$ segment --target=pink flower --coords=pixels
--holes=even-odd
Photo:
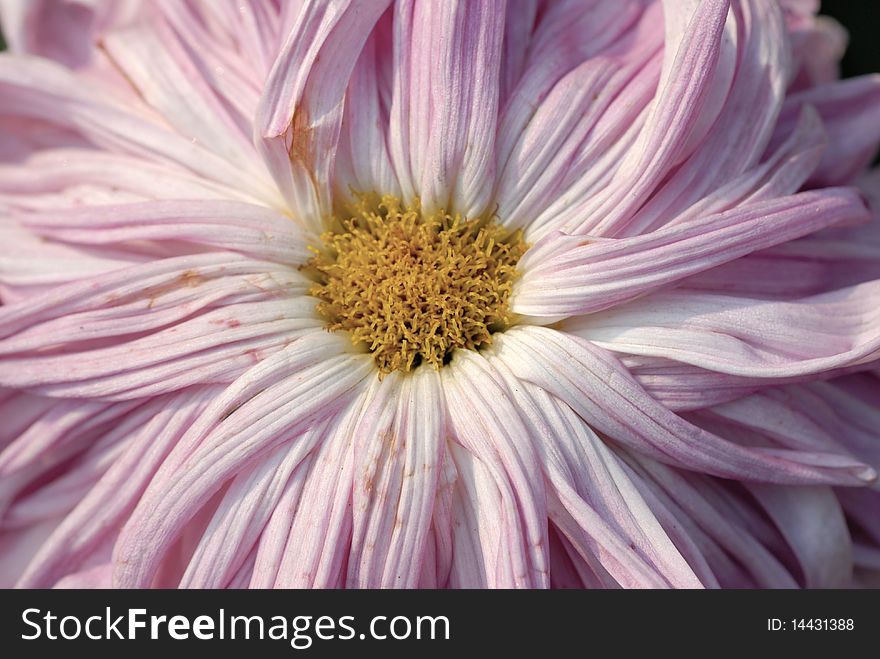
[[[880,143],[880,79],[835,80],[842,35],[804,2],[765,0],[615,0],[200,2],[7,2],[1,13],[12,53],[0,57],[0,494],[0,553],[4,583],[22,586],[340,587],[568,587],[833,586],[867,582],[880,568],[880,508],[874,468],[880,465],[880,235],[866,201],[880,197],[879,178],[863,173]]]

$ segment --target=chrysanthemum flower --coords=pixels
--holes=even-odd
[[[23,586],[340,587],[846,586],[880,568],[880,521],[874,468],[880,461],[880,240],[867,202],[880,186],[862,173],[880,141],[880,81],[875,77],[836,82],[841,29],[816,17],[810,2],[766,0],[616,0],[75,2],[3,2],[4,28],[13,53],[0,58],[0,360],[0,549],[5,583]]]

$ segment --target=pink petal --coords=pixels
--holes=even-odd
[[[10,50],[18,54],[31,54],[56,60],[71,68],[86,66],[90,63],[97,31],[116,22],[124,22],[136,12],[139,0],[29,0],[3,0],[0,4],[0,17],[3,27],[3,33]]]
[[[313,228],[321,229],[315,222],[331,209],[331,173],[343,115],[343,99],[349,78],[369,33],[388,5],[388,0],[341,0],[332,4],[318,3],[304,4],[277,58],[266,82],[256,117],[256,128],[260,146],[269,169],[288,204],[302,221]]]
[[[200,145],[168,129],[146,108],[116,101],[104,94],[96,94],[69,72],[44,60],[26,59],[2,56],[0,60],[0,89],[3,93],[5,113],[24,118],[41,120],[74,130],[96,144],[112,151],[119,151],[151,160],[169,161],[206,178],[234,187],[244,187],[269,205],[280,205],[277,193],[266,178],[243,171],[234,163],[215,155]]]
[[[595,241],[587,237],[562,235],[550,236],[526,253],[519,265],[524,274],[518,283],[512,303],[514,312],[527,316],[557,318],[569,315],[594,313],[634,298],[652,290],[759,250],[838,224],[865,221],[870,217],[857,194],[847,189],[826,189],[743,206],[734,210],[663,228],[643,236]]]
[[[659,404],[646,393],[612,355],[587,341],[551,329],[531,327],[507,332],[496,341],[498,357],[520,378],[537,385],[562,400],[593,428],[626,446],[662,462],[722,477],[779,483],[806,484],[860,484],[870,481],[877,476],[870,467],[849,461],[839,463],[837,456],[793,451],[743,447],[724,440],[692,425]]]
[[[458,556],[454,549],[456,540],[455,535],[459,517],[455,513],[458,475],[456,464],[451,453],[451,444],[447,438],[441,449],[441,463],[437,466],[438,476],[437,487],[435,495],[432,525],[432,536],[428,543],[429,548],[433,549],[433,561],[431,565],[423,564],[423,572],[429,570],[435,575],[436,587],[441,588],[448,587],[454,562],[460,562],[459,570],[465,570],[470,564],[466,559],[459,561]],[[485,583],[484,571],[472,570],[468,578],[473,577],[475,581]],[[473,534],[467,531],[457,539],[468,543],[464,546],[472,548]],[[465,573],[460,571],[458,576],[465,577]],[[462,449],[461,454],[467,453]]]
[[[877,306],[873,302],[880,289],[880,281],[872,281],[823,294],[780,302],[689,291],[671,291],[658,293],[610,311],[591,315],[566,324],[566,329],[607,349],[622,353],[666,358],[716,372],[755,378],[791,378],[867,362],[880,356],[880,335]]]
[[[0,507],[5,507],[14,495],[18,495],[21,491],[42,481],[58,467],[84,450],[92,443],[97,442],[114,425],[139,405],[133,402],[114,404],[90,404],[79,401],[60,401],[6,446],[0,454],[0,472],[4,477],[0,483]]]
[[[0,192],[9,205],[18,208],[66,207],[74,205],[73,191],[86,187],[110,194],[114,190],[146,199],[238,199],[252,203],[259,200],[248,195],[246,190],[237,190],[198,176],[173,164],[147,160],[134,156],[84,148],[59,148],[56,144],[55,148],[45,148],[30,156],[26,162],[17,162],[12,165],[0,165]]]
[[[577,233],[592,233],[598,235],[613,235],[654,191],[675,164],[682,159],[695,140],[707,130],[713,107],[711,91],[716,74],[722,80],[725,58],[721,56],[726,47],[722,40],[730,2],[712,0],[698,3],[665,3],[667,36],[665,43],[664,66],[655,99],[635,144],[628,150],[607,186],[596,195],[557,214],[553,226]],[[708,115],[700,115],[705,105]]]
[[[793,588],[798,584],[758,535],[754,535],[753,528],[742,523],[725,509],[717,507],[712,497],[706,496],[708,479],[701,477],[684,477],[675,470],[645,457],[633,454],[628,460],[628,468],[633,470],[633,481],[640,485],[646,495],[650,492],[674,513],[676,523],[684,526],[686,535],[695,540],[723,587],[736,587],[745,584],[765,588]]]
[[[42,235],[71,243],[102,245],[139,240],[168,241],[182,241],[241,253],[256,259],[288,264],[306,262],[312,255],[307,248],[307,235],[287,217],[265,207],[230,201],[201,201],[154,201],[116,206],[56,210],[51,213],[29,213],[21,218],[22,224]]]
[[[730,89],[710,96],[706,103],[724,103],[717,107],[718,115],[705,137],[696,144],[694,151],[623,228],[619,228],[615,234],[632,236],[646,232],[681,214],[697,202],[756,166],[771,136],[784,96],[789,77],[790,60],[781,13],[775,3],[764,0],[754,0],[732,4],[738,32],[736,48],[739,52],[735,73]],[[704,109],[702,114],[711,120],[715,116]],[[795,193],[796,188],[782,194]]]
[[[298,496],[298,504],[286,509],[279,507],[270,523],[273,532],[260,545],[251,587],[303,588],[342,588],[346,580],[346,560],[349,556],[353,525],[352,499],[355,478],[354,457],[355,432],[363,413],[379,395],[378,379],[374,378],[359,395],[353,397],[347,410],[338,416],[330,436],[315,454]]]
[[[76,506],[103,475],[127,450],[129,442],[128,436],[139,430],[150,417],[141,415],[136,412],[123,415],[113,427],[104,426],[103,433],[96,436],[93,442],[67,462],[62,473],[48,482],[44,482],[38,487],[20,495],[7,510],[1,525],[7,528],[19,528],[34,524],[39,521],[65,515]]]
[[[585,565],[590,574],[582,578],[590,585],[601,588],[661,588],[668,587],[668,583],[621,540],[608,530],[605,522],[570,489],[561,487],[548,498],[548,513],[553,523],[565,539],[569,542],[576,553],[575,562]]]
[[[79,572],[70,574],[59,580],[53,587],[61,589],[108,589],[111,587],[112,565],[108,562],[84,570]]]
[[[454,466],[456,479],[452,499],[450,522],[452,551],[450,558],[448,586],[452,588],[512,588],[517,586],[509,569],[505,569],[503,564],[510,561],[504,518],[506,505],[489,467],[460,445],[450,441],[449,455]],[[520,549],[512,560],[519,560]],[[440,537],[439,531],[434,537]]]
[[[489,207],[494,178],[494,152],[505,14],[505,4],[496,0],[487,0],[479,3],[416,3],[414,22],[429,27],[430,42],[418,44],[414,63],[429,82],[431,91],[431,113],[418,193],[425,209],[451,208],[469,217],[480,216]]]
[[[299,503],[310,474],[310,469],[320,448],[304,459],[292,473],[253,550],[254,562],[249,574],[242,587],[262,589],[273,587],[283,556],[287,555],[286,546],[294,517],[298,509]],[[328,439],[324,446],[335,445]],[[300,543],[300,546],[309,543]]]
[[[498,168],[501,172],[508,166],[512,153],[533,117],[536,108],[540,107],[549,92],[562,77],[590,58],[602,55],[632,34],[634,25],[655,16],[658,12],[649,9],[647,19],[643,13],[643,4],[637,1],[604,2],[592,3],[586,12],[582,0],[559,0],[542,7],[543,12],[534,29],[522,76],[510,93],[510,97],[503,106],[498,130],[497,145]],[[508,14],[508,25],[520,15],[511,10]]]
[[[390,28],[386,30],[388,21],[382,20],[366,43],[353,72],[346,96],[354,101],[345,104],[345,113],[336,164],[336,185],[342,195],[348,196],[352,190],[362,193],[377,192],[398,196],[402,194],[389,154],[390,122],[386,84],[386,79],[391,76],[391,49],[383,48],[381,39],[391,40]]]
[[[548,567],[546,561],[546,539],[544,485],[532,476],[540,471],[540,464],[526,427],[511,410],[509,396],[484,358],[466,351],[460,351],[450,366],[441,373],[448,404],[451,432],[457,441],[483,464],[491,480],[483,485],[496,488],[501,499],[499,513],[501,527],[496,572],[487,574],[490,586],[544,587],[548,585]]]
[[[589,59],[561,78],[536,107],[527,125],[523,126],[499,176],[497,193],[498,215],[510,227],[528,226],[531,240],[542,223],[542,212],[561,195],[570,193],[569,186],[584,187],[585,180],[595,176],[604,169],[598,160],[609,151],[614,139],[630,126],[648,102],[659,72],[662,42],[653,22],[654,14],[646,14],[636,34],[605,55]]]
[[[503,44],[504,51],[501,58],[500,91],[500,107],[503,107],[505,102],[521,78],[525,67],[532,34],[535,28],[540,0],[509,0],[507,6]]]
[[[791,95],[787,98],[776,129],[775,141],[780,141],[791,129],[801,109],[805,104],[812,105],[819,113],[829,137],[829,146],[818,169],[810,179],[814,186],[847,184],[870,163],[880,146],[880,73],[822,85]]]
[[[266,178],[267,174],[252,143],[250,134],[243,131],[211,88],[168,27],[158,22],[152,25],[141,25],[111,32],[103,37],[102,42],[105,51],[114,63],[137,90],[141,98],[167,120],[176,133],[240,168],[243,177]]]
[[[243,471],[234,478],[198,544],[179,584],[180,588],[222,588],[231,583],[250,557],[256,560],[256,555],[251,554],[270,517],[284,494],[285,487],[292,475],[309,457],[315,446],[329,435],[326,423],[322,423],[277,449],[261,463]]]
[[[217,397],[180,441],[154,478],[123,530],[114,550],[114,583],[126,587],[149,587],[164,554],[190,519],[227,480],[290,437],[302,432],[312,424],[332,415],[374,367],[369,357],[343,353],[336,357],[343,340],[331,335],[318,335],[296,343],[256,365]]]
[[[595,434],[568,406],[537,387],[519,381],[499,362],[496,366],[504,375],[515,405],[529,422],[532,437],[549,481],[555,487],[562,502],[573,501],[572,492],[582,499],[578,507],[600,517],[607,529],[600,529],[594,525],[583,529],[612,556],[620,546],[627,546],[656,571],[660,578],[675,587],[694,588],[702,585],[657,521],[633,483],[624,473],[616,457]],[[609,573],[614,573],[616,561],[625,564],[629,558],[617,555],[614,563],[606,564],[601,552],[597,559]],[[633,577],[629,575],[617,580],[622,583]],[[610,542],[606,535],[618,536]]]
[[[216,389],[195,388],[164,398],[160,397],[148,405],[153,417],[144,422],[140,431],[131,436],[126,453],[112,466],[34,554],[26,570],[19,580],[20,587],[47,587],[69,572],[76,569],[108,538],[113,538],[137,503],[159,466],[190,424],[217,393]]]
[[[287,306],[281,300],[240,304],[217,309],[140,338],[98,348],[68,349],[64,353],[5,358],[0,366],[0,382],[52,396],[121,400],[168,391],[199,383],[228,381],[248,367],[263,354],[285,346],[301,336],[319,333],[320,321],[308,317],[313,304],[302,304],[301,311],[306,317],[283,318]],[[216,332],[217,327],[225,327],[223,332]]]
[[[840,506],[831,489],[826,487],[781,487],[763,484],[750,484],[746,486],[757,499],[780,529],[796,556],[804,575],[805,586],[809,588],[839,588],[848,587],[852,576],[852,550],[849,531]]]
[[[353,535],[348,567],[347,584],[355,587],[412,588],[418,586],[434,503],[445,418],[439,379],[433,370],[419,369],[407,378],[386,377],[380,394],[363,414],[362,423],[356,431],[355,450],[356,479],[353,494]]]
[[[830,236],[815,235],[760,251],[688,278],[681,283],[683,288],[710,293],[723,293],[737,296],[784,301],[824,293],[880,278],[880,246],[865,240],[843,240]]]

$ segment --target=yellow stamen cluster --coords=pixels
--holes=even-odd
[[[517,273],[515,267],[526,248],[519,232],[512,234],[485,218],[469,219],[443,212],[424,215],[419,207],[404,206],[397,198],[388,196],[375,203],[364,197],[341,219],[334,219],[335,229],[322,234],[322,244],[306,267],[318,280],[310,292],[319,299],[317,309],[327,320],[329,330],[348,330],[354,343],[365,345],[374,355],[380,372],[408,371],[423,363],[439,368],[449,360],[453,351],[460,348],[475,350],[491,343],[491,333],[505,329],[511,321],[507,303]]]

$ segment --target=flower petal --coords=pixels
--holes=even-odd
[[[374,366],[368,357],[347,354],[344,340],[331,335],[318,335],[298,342],[268,358],[243,375],[210,405],[180,441],[154,478],[123,530],[114,550],[114,583],[124,587],[150,587],[164,554],[192,517],[223,484],[259,457],[345,406],[348,398]]]
[[[252,143],[250,135],[245,133],[210,87],[168,27],[157,21],[150,24],[141,24],[108,33],[102,37],[103,48],[126,78],[138,91],[139,95],[167,121],[177,134],[196,143],[227,161],[240,167],[242,174],[256,179],[265,178],[267,174]]]
[[[364,390],[353,398],[348,408],[338,418],[331,435],[315,454],[298,498],[298,504],[287,509],[275,509],[278,516],[277,529],[259,549],[252,587],[301,588],[342,588],[345,584],[345,563],[350,551],[350,540],[353,530],[352,498],[355,478],[354,457],[355,432],[362,416],[379,395],[379,383],[376,377]]]
[[[633,213],[646,201],[674,166],[680,162],[706,132],[720,109],[713,85],[719,82],[723,90],[729,80],[728,56],[722,56],[729,44],[724,38],[729,6],[728,0],[709,0],[701,2],[665,2],[666,32],[663,70],[653,104],[649,108],[645,123],[634,144],[627,150],[607,184],[594,195],[554,213],[553,227],[575,233],[611,236],[628,222]]]
[[[529,240],[535,239],[545,216],[541,213],[572,185],[582,189],[587,178],[596,177],[604,168],[599,161],[600,155],[613,151],[612,144],[632,123],[648,102],[659,71],[662,44],[659,33],[650,22],[653,16],[645,15],[637,33],[624,41],[628,48],[615,49],[606,55],[590,58],[562,77],[537,105],[527,125],[523,126],[499,175],[496,197],[498,205],[497,214],[511,228],[529,226]]]
[[[820,192],[807,192],[770,201],[748,204],[731,211],[703,217],[660,229],[649,234],[630,238],[593,241],[589,237],[560,235],[548,237],[524,255],[518,266],[524,274],[517,284],[512,301],[512,311],[527,316],[557,318],[568,315],[594,313],[622,303],[690,275],[707,270],[745,255],[837,224],[867,221],[870,217],[860,198],[854,191],[846,189],[827,189]]]
[[[217,393],[215,388],[195,388],[167,397],[158,397],[149,406],[152,418],[145,419],[141,429],[132,435],[126,452],[103,476],[34,554],[17,585],[24,588],[49,587],[64,575],[76,569],[101,545],[117,533],[143,493],[159,466],[192,422]]]
[[[145,159],[137,156],[85,148],[64,148],[54,145],[29,156],[26,161],[0,165],[0,197],[15,209],[39,209],[76,206],[76,191],[84,188],[98,191],[108,196],[115,191],[142,199],[198,199],[202,200],[231,199],[260,203],[258,197],[251,196],[244,188],[236,189],[196,175],[170,163]]]
[[[467,351],[458,351],[452,363],[441,374],[448,404],[451,432],[459,443],[483,463],[502,499],[499,514],[501,523],[496,572],[487,574],[490,586],[547,587],[549,574],[546,558],[546,538],[544,491],[543,483],[535,479],[533,475],[540,472],[540,464],[527,428],[513,411],[508,393],[483,357]]]
[[[826,487],[781,487],[763,484],[748,484],[747,488],[757,499],[780,529],[796,556],[804,575],[804,585],[809,588],[848,588],[852,577],[852,550],[849,531],[840,506],[831,489]]]
[[[593,428],[627,447],[665,463],[722,477],[776,483],[805,484],[863,484],[877,477],[870,467],[848,461],[838,466],[835,455],[827,455],[827,462],[818,461],[813,453],[745,447],[726,441],[687,422],[658,403],[646,393],[611,354],[587,341],[547,328],[532,327],[507,332],[497,339],[497,355],[519,378],[535,384],[562,400]]]
[[[383,47],[380,39],[392,39],[390,32],[386,35],[384,18],[367,41],[356,65],[350,81],[347,96],[352,101],[346,103],[339,148],[336,161],[335,184],[341,195],[347,196],[353,192],[387,194],[399,197],[402,193],[389,154],[389,134],[390,118],[387,106],[391,102],[386,96],[386,79],[391,77],[391,53]]]
[[[261,463],[239,473],[232,482],[199,542],[179,584],[180,588],[222,588],[233,582],[237,574],[244,566],[272,513],[281,500],[287,483],[299,466],[307,459],[317,444],[325,439],[329,433],[326,422],[307,430],[304,434],[277,449]]]
[[[657,521],[633,483],[623,471],[616,457],[595,434],[568,406],[539,388],[518,380],[500,363],[493,363],[504,376],[512,395],[514,404],[528,423],[547,478],[563,503],[581,498],[578,508],[588,510],[602,520],[604,529],[595,525],[583,529],[603,551],[596,557],[599,563],[623,585],[634,580],[634,574],[616,575],[615,570],[631,561],[630,552],[634,552],[666,582],[675,587],[694,588],[702,585]],[[622,547],[629,548],[624,554],[619,554]],[[618,536],[609,542],[608,535]],[[605,562],[610,555],[615,559]]]
[[[121,205],[110,205],[83,209],[55,210],[50,213],[29,213],[21,217],[21,223],[41,235],[71,243],[99,245],[141,240],[164,241],[182,241],[240,253],[253,258],[287,264],[307,262],[311,255],[307,248],[307,234],[288,218],[266,207],[230,201],[200,201],[154,201]]]
[[[505,503],[488,467],[456,442],[450,442],[449,453],[456,477],[451,506],[451,541],[452,547],[448,586],[454,588],[514,587],[514,583],[503,574],[497,563],[506,560],[503,516],[505,508]]]
[[[738,56],[730,89],[714,90],[705,102],[716,105],[717,118],[704,107],[700,118],[710,121],[705,138],[699,140],[693,152],[655,192],[643,207],[623,226],[619,224],[615,230],[615,236],[632,236],[645,233],[680,215],[697,202],[756,166],[770,139],[781,108],[790,76],[791,60],[782,13],[774,0],[744,0],[730,4],[736,24]],[[785,194],[796,192],[796,187]]]
[[[643,456],[627,454],[627,471],[632,470],[633,480],[647,493],[651,493],[674,513],[676,523],[683,526],[686,534],[697,542],[722,587],[794,588],[798,584],[785,567],[752,529],[722,507],[716,507],[714,497],[706,495],[711,485],[710,479],[701,476],[680,474],[676,470]]]
[[[593,2],[585,9],[582,0],[558,0],[542,7],[529,44],[521,78],[510,91],[509,97],[502,107],[497,139],[497,166],[500,172],[507,168],[513,152],[533,118],[536,108],[540,108],[549,92],[563,76],[591,58],[601,56],[627,39],[626,35],[641,20],[647,21],[656,16],[654,8],[644,12],[643,2],[628,0],[613,2]],[[529,14],[512,8],[507,13],[509,28],[513,21],[527,21]],[[505,40],[505,48],[525,48],[527,44],[522,41],[509,45]],[[506,58],[502,63],[502,76],[506,82]],[[614,112],[615,117],[625,112]]]
[[[4,113],[19,117],[44,121],[74,130],[93,143],[111,151],[119,151],[151,160],[170,162],[199,175],[234,188],[245,186],[254,196],[277,208],[281,203],[268,178],[251,174],[189,139],[170,130],[147,108],[113,100],[109,95],[90,92],[89,86],[69,72],[45,60],[16,58],[0,55],[0,89],[3,95]]]
[[[874,301],[880,292],[880,279],[822,294],[780,302],[691,291],[664,291],[607,312],[591,315],[567,322],[564,328],[614,352],[666,358],[716,372],[755,378],[792,378],[867,362],[880,357],[880,314]]]
[[[445,433],[445,416],[439,378],[434,370],[420,369],[397,383],[392,374],[383,380],[383,389],[391,390],[383,397],[377,397],[375,404],[381,402],[384,409],[367,409],[356,432],[355,453],[356,480],[353,495],[353,534],[348,569],[347,584],[354,587],[412,588],[418,585],[434,503],[441,446]]]
[[[781,141],[790,131],[804,105],[812,105],[819,113],[829,137],[829,145],[817,170],[810,179],[812,186],[822,186],[847,184],[870,163],[880,146],[880,73],[817,86],[791,95],[787,99],[777,124],[774,142]]]
[[[389,0],[337,0],[331,3],[307,3],[302,5],[295,24],[277,58],[266,82],[256,117],[256,128],[264,158],[288,204],[304,224],[320,232],[319,220],[331,210],[331,173],[343,115],[344,97],[349,78],[370,31],[389,4]]]

